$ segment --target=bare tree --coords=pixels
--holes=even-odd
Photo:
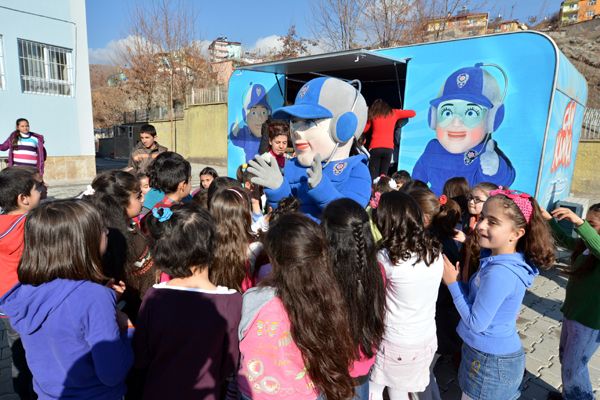
[[[279,60],[300,57],[309,54],[309,46],[317,46],[317,42],[298,36],[295,25],[291,25],[288,30],[285,36],[281,36],[277,39],[282,45],[280,50],[275,50],[270,53],[267,58],[270,60]]]
[[[354,48],[359,45],[359,28],[363,7],[367,0],[315,0],[312,9],[312,24],[311,28],[316,39],[322,41],[324,46],[332,50],[346,50]]]
[[[197,19],[197,12],[193,7],[181,0],[150,0],[135,5],[131,12],[130,19],[129,39],[121,55],[121,62],[126,66],[129,81],[142,100],[142,105],[147,109],[158,103],[164,104],[167,97],[171,101],[183,102],[192,85],[205,85],[210,75],[207,61],[203,56],[195,36],[195,26]]]

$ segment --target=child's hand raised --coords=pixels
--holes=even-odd
[[[571,210],[563,207],[559,207],[551,212],[551,215],[555,218],[560,221],[564,219],[568,220],[576,226],[581,226],[585,221],[578,216]]]
[[[464,243],[466,239],[466,236],[464,232],[460,230],[456,229],[455,230],[455,235],[453,239],[461,243]]]
[[[443,281],[447,286],[458,281],[460,270],[460,263],[458,262],[454,266],[450,261],[444,254],[443,256],[444,262]]]

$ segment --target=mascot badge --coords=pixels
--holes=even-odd
[[[349,83],[336,78],[322,77],[307,82],[298,92],[294,105],[280,108],[273,112],[274,119],[291,119],[291,138],[297,157],[285,163],[283,176],[276,162],[270,163],[259,157],[251,161],[249,171],[256,176],[251,181],[264,187],[269,204],[275,208],[280,199],[290,196],[296,196],[301,204],[301,211],[317,219],[328,203],[339,198],[348,197],[365,207],[370,197],[371,183],[367,157],[363,155],[350,156],[350,151],[355,140],[361,135],[367,121],[367,105],[360,91],[360,84],[357,80]]]

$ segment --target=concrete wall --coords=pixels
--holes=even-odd
[[[88,57],[85,2],[80,0],[47,1],[39,0],[0,0],[0,35],[2,40],[5,87],[0,90],[0,140],[4,140],[7,135],[15,129],[15,119],[22,117],[27,118],[33,131],[44,135],[48,157],[45,177],[49,181],[67,179],[62,177],[70,176],[74,179],[91,179],[95,174],[95,168],[87,168],[94,165],[94,143]],[[19,64],[18,39],[23,39],[50,45],[63,47],[71,50],[71,58],[73,90],[70,96],[32,93],[24,93],[21,87],[21,74]],[[81,167],[74,165],[73,160],[79,160],[83,163]]]
[[[157,129],[159,143],[181,154],[191,162],[214,165],[226,165],[227,159],[227,105],[223,103],[191,106],[185,110],[183,119],[176,121],[176,149],[171,140],[171,121],[150,121]]]
[[[589,195],[594,194],[600,196],[600,180],[599,175],[600,167],[600,141],[587,141],[585,142],[580,142],[578,146],[578,150],[576,159],[571,191],[576,194],[584,194]]]

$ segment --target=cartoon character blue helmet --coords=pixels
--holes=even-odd
[[[294,105],[279,108],[274,111],[274,117],[280,119],[289,119],[293,117],[304,119],[313,119],[332,118],[329,131],[331,138],[335,143],[344,144],[348,142],[353,138],[358,138],[362,133],[366,123],[368,110],[365,99],[360,92],[360,81],[347,82],[340,79],[329,77],[319,77],[311,80],[304,84],[297,94]],[[353,84],[359,85],[357,89]]]
[[[496,131],[502,122],[504,117],[504,95],[500,90],[497,80],[488,72],[483,69],[484,66],[492,66],[500,69],[506,81],[506,76],[503,70],[496,65],[479,63],[472,67],[468,67],[462,68],[452,73],[446,80],[441,89],[439,96],[430,102],[431,106],[429,113],[429,124],[432,129],[436,129],[436,123],[437,107],[442,103],[449,100],[462,100],[486,107],[488,110],[486,126],[486,131],[489,133]]]
[[[246,121],[246,117],[249,110],[254,107],[258,106],[262,106],[266,108],[269,114],[271,113],[271,109],[268,103],[267,96],[267,92],[264,86],[260,84],[253,84],[248,90],[245,94],[243,104],[243,108],[242,112],[244,121]]]

